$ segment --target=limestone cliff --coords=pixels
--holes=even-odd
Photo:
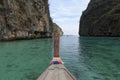
[[[51,37],[53,31],[55,30],[52,30],[57,28],[55,26],[54,28],[54,23],[53,23],[51,18],[50,16],[49,9],[48,0],[0,0],[0,40],[6,40],[23,39],[39,38],[44,37]],[[57,27],[58,29],[60,28],[58,27]]]
[[[54,32],[59,32],[60,35],[63,35],[63,32],[61,28],[55,23],[53,23],[54,30],[53,28]],[[59,27],[59,28],[58,29],[58,27]]]
[[[79,34],[82,36],[120,36],[120,0],[91,0],[87,8],[83,13],[80,21],[80,27]]]

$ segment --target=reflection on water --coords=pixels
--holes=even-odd
[[[120,53],[119,55],[120,49],[120,38],[116,37],[79,37],[81,38],[74,36],[65,36],[61,38],[61,54],[62,58],[65,63],[66,67],[75,75],[78,80],[120,80]]]
[[[68,36],[62,36],[61,39],[61,43],[60,54],[65,66],[66,66],[77,79],[78,80],[120,80],[120,38],[116,37],[86,37]],[[39,39],[35,40],[22,41],[4,42],[0,42],[0,80],[35,80],[48,66],[52,56],[52,40],[50,39]]]

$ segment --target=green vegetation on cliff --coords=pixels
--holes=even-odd
[[[5,8],[1,3],[0,5],[0,9],[4,9]]]

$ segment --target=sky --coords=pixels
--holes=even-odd
[[[49,0],[50,14],[53,20],[53,22],[57,23],[62,29],[64,33],[64,35],[78,35],[79,29],[79,24],[80,16],[81,16],[83,11],[86,9],[88,4],[90,0]]]

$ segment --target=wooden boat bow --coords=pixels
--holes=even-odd
[[[53,64],[51,65],[47,68],[45,72],[43,72],[39,78],[36,80],[76,80],[74,76],[67,70],[63,64],[61,64],[55,65]]]
[[[76,80],[76,79],[67,69],[66,67],[65,69],[65,66],[63,64],[59,54],[59,44],[60,38],[59,34],[53,34],[54,49],[54,56],[49,67],[40,75],[42,76],[39,76],[37,80]]]

